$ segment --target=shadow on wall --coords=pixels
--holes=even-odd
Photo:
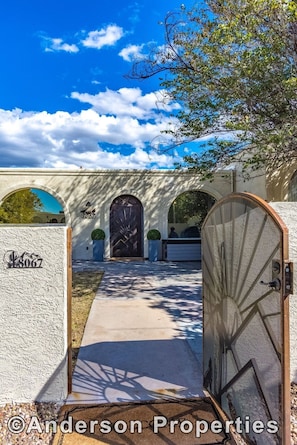
[[[290,165],[286,165],[285,167],[277,169],[272,171],[268,171],[266,179],[267,197],[267,201],[269,202],[296,201],[296,177],[295,173],[297,170],[296,162],[295,161]]]
[[[144,192],[144,183],[147,183],[145,193],[149,201],[150,215],[150,221],[142,222],[143,235],[144,241],[146,230],[145,224],[149,224],[152,227],[159,226],[159,207],[164,198],[160,195],[156,196],[150,189],[154,190],[153,184],[158,178],[152,178],[151,173],[143,171],[141,176],[129,175],[125,172],[120,172],[113,176],[109,176],[107,181],[100,180],[100,188],[98,185],[98,179],[96,175],[88,177],[87,187],[84,182],[85,178],[84,174],[74,177],[73,188],[79,191],[85,189],[84,196],[80,192],[76,197],[76,205],[81,201],[81,206],[77,209],[73,221],[73,243],[74,247],[73,256],[76,259],[92,259],[92,247],[90,235],[94,228],[100,228],[104,230],[106,234],[105,247],[107,252],[109,252],[110,244],[110,214],[112,202],[117,198],[124,195],[128,195],[137,198],[143,206],[144,220],[146,217],[146,209],[147,203],[143,200]],[[86,201],[89,201],[94,212],[92,216],[85,218],[79,209],[84,207]],[[125,183],[121,178],[124,174]],[[83,182],[84,187],[80,186]]]
[[[212,185],[209,181],[201,182],[196,174],[186,172],[174,171],[168,173],[147,170],[141,171],[94,171],[78,170],[74,172],[60,172],[52,175],[47,172],[37,171],[33,176],[32,172],[20,171],[20,178],[16,183],[16,188],[20,180],[19,189],[39,187],[39,190],[49,191],[55,196],[59,197],[64,207],[66,223],[73,231],[73,258],[88,260],[92,259],[92,246],[90,235],[94,228],[102,228],[106,234],[106,254],[109,254],[110,231],[109,224],[109,214],[112,201],[122,195],[131,195],[140,200],[143,206],[144,214],[143,230],[144,238],[144,256],[147,256],[147,245],[146,234],[150,228],[156,228],[160,230],[163,238],[168,236],[167,220],[170,204],[181,194],[187,191],[203,191],[213,195],[216,199],[230,191],[231,172],[218,172]],[[59,215],[48,214],[49,221],[63,222]],[[10,186],[6,193],[11,193],[15,190]],[[40,217],[36,215],[36,222],[40,222]]]
[[[180,174],[173,171],[170,177],[157,176],[150,171],[144,171],[137,175],[132,172],[117,172],[112,176],[110,172],[106,172],[106,180],[104,180],[104,172],[99,176],[95,173],[92,177],[83,171],[72,176],[72,185],[65,190],[65,184],[57,182],[59,178],[56,178],[56,189],[63,188],[63,196],[71,211],[73,235],[73,258],[88,260],[92,259],[92,245],[90,236],[93,229],[100,228],[106,232],[106,254],[109,254],[110,234],[109,220],[111,203],[117,198],[124,195],[129,195],[139,199],[143,207],[143,228],[144,242],[146,246],[146,233],[151,228],[158,228],[162,233],[162,237],[168,237],[167,221],[169,208],[174,198],[186,190],[203,190],[207,184],[201,184],[195,176],[184,178],[179,183],[178,179]],[[90,214],[86,215],[83,210],[90,209]],[[143,256],[147,256],[146,249]],[[156,194],[156,184],[158,184],[157,190]]]
[[[55,371],[51,377],[46,383],[37,395],[35,399],[36,402],[63,402],[67,396],[68,386],[68,356],[65,357]],[[60,400],[57,400],[53,395],[56,391],[57,381],[61,384],[58,385],[65,388],[65,393],[61,393]]]

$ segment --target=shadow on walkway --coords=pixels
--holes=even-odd
[[[69,397],[67,403],[116,403],[136,401],[149,401],[161,399],[183,399],[204,396],[202,385],[202,323],[201,274],[196,263],[189,263],[107,262],[100,265],[105,273],[92,306],[73,376],[73,392]],[[73,270],[86,270],[99,265],[81,263],[76,263]]]
[[[191,352],[185,340],[175,339],[159,340],[108,342],[102,342],[81,348],[78,362],[74,373],[73,392],[79,394],[79,400],[83,403],[115,403],[147,400],[186,398],[198,397],[205,395],[201,392],[202,382],[202,375],[200,367],[194,356]]]

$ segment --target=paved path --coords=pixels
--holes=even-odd
[[[73,378],[73,392],[68,399],[68,403],[95,403],[126,402],[167,398],[187,398],[203,396],[201,363],[202,355],[202,314],[201,291],[201,273],[198,263],[182,263],[109,261],[104,263],[74,262],[73,270],[105,269],[104,276],[93,303],[85,330]]]

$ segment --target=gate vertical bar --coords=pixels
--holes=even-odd
[[[291,443],[290,430],[290,418],[291,414],[290,409],[291,405],[290,396],[290,335],[289,312],[289,296],[285,294],[285,290],[284,286],[282,287],[283,291],[283,315],[282,319],[283,325],[282,324],[283,334],[283,348],[282,352],[283,356],[282,358],[283,364],[282,370],[283,374],[282,398],[283,408],[283,439],[284,445],[288,445]],[[288,229],[285,227],[283,227],[283,259],[284,263],[289,260],[289,242]],[[285,283],[285,264],[283,264],[282,275],[282,282]]]
[[[68,356],[67,358],[68,362],[68,393],[72,393],[72,231],[70,227],[67,230],[67,336],[68,346],[67,350]]]

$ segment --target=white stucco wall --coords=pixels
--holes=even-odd
[[[66,399],[68,387],[67,348],[67,268],[68,264],[67,249],[67,228],[62,226],[15,226],[1,225],[0,230],[0,346],[0,403],[40,401],[60,401]],[[20,255],[24,252],[40,256],[30,265],[42,267],[8,267],[8,261],[11,265],[11,250]],[[24,255],[23,260],[27,259],[27,266],[31,260],[28,255]]]
[[[265,170],[261,169],[254,172],[250,171],[247,177],[247,172],[243,173],[242,170],[242,166],[237,163],[234,178],[234,190],[237,192],[245,192],[252,193],[265,200],[267,199],[267,180]]]
[[[64,208],[66,224],[72,228],[73,238],[73,259],[92,260],[92,244],[90,236],[93,228],[101,228],[106,232],[105,253],[106,258],[110,257],[110,230],[109,225],[110,207],[114,199],[121,195],[133,195],[143,204],[143,237],[144,257],[148,257],[148,246],[146,235],[149,229],[156,228],[160,230],[163,238],[168,238],[168,211],[175,198],[185,191],[198,190],[205,192],[218,199],[234,191],[234,171],[229,171],[216,173],[213,181],[201,181],[196,173],[176,171],[126,170],[90,170],[61,171],[50,169],[0,169],[0,203],[7,195],[22,188],[38,188],[48,191],[60,201]],[[82,219],[81,210],[87,202],[91,202],[91,207],[96,209],[95,219]]]
[[[269,204],[275,209],[289,230],[289,260],[293,262],[294,271],[293,274],[293,282],[294,294],[289,296],[290,310],[290,371],[291,381],[296,382],[297,384],[297,229],[297,202],[274,202]]]

